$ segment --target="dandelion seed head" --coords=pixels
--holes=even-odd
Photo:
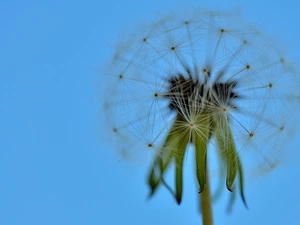
[[[161,153],[164,158],[164,142],[178,115],[182,118],[174,125],[182,130],[182,138],[189,136],[189,142],[194,142],[191,134],[195,131],[202,133],[203,121],[209,121],[210,125],[209,131],[212,137],[210,141],[214,145],[214,134],[218,129],[221,135],[225,135],[224,127],[218,125],[224,119],[228,121],[239,155],[253,164],[259,164],[263,161],[272,164],[282,152],[289,132],[294,126],[296,108],[300,105],[300,88],[299,74],[294,69],[293,64],[271,39],[252,24],[244,24],[238,15],[199,9],[188,13],[167,15],[159,18],[151,24],[144,25],[123,40],[118,46],[105,75],[105,100],[106,106],[103,110],[111,127],[111,132],[122,151],[126,152],[127,157],[147,155],[146,159],[152,161],[153,155]]]

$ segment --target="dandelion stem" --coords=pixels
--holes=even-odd
[[[201,208],[203,225],[213,225],[213,217],[212,208],[210,190],[209,179],[208,170],[206,173],[206,185],[205,189],[201,192]]]

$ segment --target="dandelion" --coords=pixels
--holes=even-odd
[[[216,150],[220,159],[219,163],[221,168],[225,168],[226,186],[230,192],[239,192],[246,206],[244,194],[244,175],[242,161],[250,165],[264,164],[272,167],[284,150],[285,140],[290,135],[294,122],[293,114],[299,102],[299,75],[294,71],[293,65],[271,39],[261,33],[259,29],[250,24],[244,24],[239,15],[198,9],[191,13],[182,15],[174,14],[162,17],[152,24],[143,26],[127,38],[123,36],[105,75],[107,79],[105,94],[107,95],[104,108],[114,141],[124,158],[151,159],[148,179],[151,197],[160,185],[164,186],[171,192],[178,204],[182,201],[183,187],[183,171],[187,150],[194,149],[195,172],[201,200],[203,224],[212,224],[211,195],[209,188],[208,155],[212,148]],[[174,167],[174,187],[166,182],[165,177],[168,169]]]

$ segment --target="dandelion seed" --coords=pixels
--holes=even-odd
[[[288,60],[277,48],[270,38],[263,35],[257,28],[240,23],[240,18],[213,11],[197,10],[185,18],[170,15],[143,29],[144,33],[130,36],[123,41],[123,45],[113,58],[106,76],[107,80],[111,79],[110,84],[105,92],[107,94],[105,111],[112,127],[112,133],[128,157],[144,154],[151,160],[148,182],[152,196],[160,185],[164,186],[171,192],[178,203],[182,201],[184,157],[190,146],[194,147],[196,168],[195,174],[198,182],[198,191],[203,198],[209,197],[207,157],[209,143],[215,148],[220,156],[220,164],[225,165],[226,171],[226,187],[230,191],[238,190],[245,205],[243,162],[260,164],[260,160],[272,166],[279,159],[270,157],[281,151],[285,143],[282,137],[286,137],[287,131],[292,129],[295,109],[299,103],[300,78]],[[166,183],[164,178],[167,170],[175,164],[174,189]]]

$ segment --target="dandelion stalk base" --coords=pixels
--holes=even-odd
[[[201,206],[202,218],[203,225],[213,225],[213,216],[211,198],[210,189],[208,171],[206,174],[206,185],[205,189],[201,192],[200,197],[201,200],[200,201]]]

